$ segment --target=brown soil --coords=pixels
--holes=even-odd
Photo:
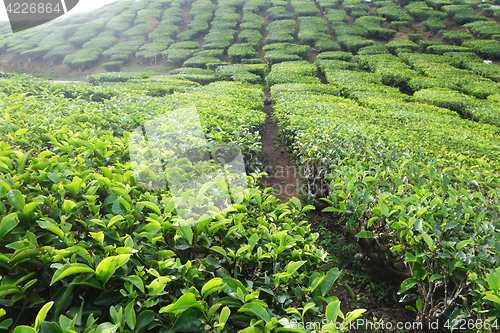
[[[266,105],[263,110],[267,115],[265,126],[261,140],[265,167],[264,170],[268,175],[263,180],[262,188],[270,187],[275,189],[274,195],[283,202],[286,202],[293,197],[300,197],[299,189],[300,187],[300,174],[297,166],[288,154],[286,146],[279,140],[278,135],[279,131],[277,121],[272,118],[273,107],[270,105]]]

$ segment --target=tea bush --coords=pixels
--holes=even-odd
[[[194,67],[199,68],[212,69],[212,70],[222,65],[229,64],[226,62],[224,62],[219,59],[215,57],[197,56],[190,58],[185,61],[184,62],[183,66],[188,67]]]
[[[257,44],[261,41],[262,37],[262,36],[261,32],[255,29],[245,29],[247,30],[242,30],[238,36],[238,38],[244,42],[253,44]]]
[[[463,46],[472,48],[478,55],[484,58],[489,59],[500,59],[500,41],[492,40],[468,40],[463,43]]]
[[[468,69],[477,74],[490,79],[496,82],[500,82],[500,65],[479,63],[467,62],[463,66]]]
[[[493,249],[499,237],[492,226],[498,222],[498,206],[486,198],[498,197],[497,185],[498,164],[494,162],[493,171],[484,170],[491,165],[481,161],[486,151],[491,161],[495,159],[495,148],[488,142],[495,137],[496,129],[491,126],[468,122],[445,110],[416,103],[409,103],[400,98],[358,97],[361,106],[350,100],[329,95],[325,92],[287,90],[278,85],[271,88],[281,129],[291,143],[296,160],[310,173],[306,173],[315,184],[309,188],[311,195],[318,197],[331,193],[326,200],[331,206],[324,211],[334,213],[351,236],[368,249],[361,257],[371,266],[382,265],[380,272],[390,272],[404,280],[401,287],[402,300],[415,304],[406,307],[418,313],[423,323],[439,318],[441,327],[454,311],[477,318],[496,318],[495,306],[483,299],[485,290],[481,287],[499,259]],[[435,281],[442,281],[453,286],[449,294],[466,296],[469,302],[463,303],[456,298],[445,304],[439,301],[443,296],[430,292],[441,290],[444,284]],[[453,211],[464,204],[472,210],[466,221],[460,220],[465,216],[457,217],[436,215],[438,211]],[[491,250],[488,254],[468,250],[469,241]],[[470,163],[483,171],[470,174],[470,168],[463,167],[463,163]],[[398,260],[408,263],[408,271],[402,271],[395,266]],[[330,186],[316,182],[330,172]],[[485,215],[478,216],[472,213],[474,208],[483,210]],[[339,86],[338,73],[335,80],[328,80],[335,86]],[[371,250],[378,252],[380,256],[369,254]],[[454,200],[446,201],[451,192]],[[472,141],[468,135],[477,135]],[[407,210],[415,209],[415,215]]]
[[[461,45],[464,40],[470,39],[473,37],[470,34],[458,31],[447,31],[442,34],[444,40],[455,45]]]
[[[110,30],[115,31],[121,32],[127,30],[131,23],[133,22],[135,15],[134,13],[122,13],[118,16],[116,16],[112,18],[107,22],[105,27]]]
[[[318,0],[317,2],[319,6],[323,9],[334,8],[339,1],[335,0]]]
[[[326,20],[316,17],[299,17],[299,28],[298,37],[303,44],[308,44],[312,46],[316,44],[320,40],[330,39],[330,37],[327,33],[328,29]]]
[[[255,49],[255,44],[243,43],[239,44],[233,44],[228,50],[228,54],[232,59],[235,62],[240,62],[242,59],[247,58],[252,58],[256,56],[257,55],[257,51]]]
[[[496,105],[481,101],[457,91],[453,91],[444,89],[426,89],[418,91],[414,95],[416,100],[443,107],[449,108],[476,120],[495,125],[500,127],[500,116]]]
[[[316,77],[317,71],[315,66],[304,61],[296,61],[292,62],[284,62],[272,65],[270,74],[267,77],[267,81],[269,85],[284,83],[302,83],[309,84],[320,83],[320,79]]]
[[[332,26],[334,26],[340,24],[345,23],[349,20],[347,14],[345,10],[341,10],[330,8],[326,10],[326,14],[325,16]]]
[[[168,43],[152,42],[153,43],[143,44],[135,54],[136,57],[141,59],[145,61],[150,60],[152,64],[156,56],[159,59],[161,59],[161,54],[162,50],[164,50],[168,47]]]
[[[294,17],[294,14],[286,9],[284,6],[274,6],[267,9],[267,12],[269,15],[273,20],[279,20],[290,19]]]
[[[374,44],[374,45],[363,47],[358,50],[357,54],[359,55],[363,55],[382,54],[388,54],[390,53],[385,45],[381,44]]]
[[[423,51],[425,52],[427,48],[428,47],[434,45],[443,45],[443,42],[438,40],[420,40],[419,45],[422,50]]]
[[[148,25],[149,24],[144,23],[142,24],[134,25],[133,27],[123,32],[122,35],[126,37],[141,36],[146,36],[148,35],[150,31]]]
[[[127,61],[131,55],[135,53],[139,48],[140,46],[144,44],[144,39],[137,39],[124,42],[120,43],[104,51],[103,54],[104,56],[108,56],[110,61]]]
[[[182,63],[194,55],[195,55],[200,51],[197,49],[193,49],[173,48],[172,50],[171,46],[169,49],[161,52],[162,57],[167,59],[169,62],[178,63]]]
[[[16,317],[16,330],[100,331],[113,326],[118,331],[157,331],[161,328],[198,330],[204,327],[228,327],[251,324],[257,328],[269,330],[289,325],[292,320],[313,320],[317,312],[325,312],[328,319],[336,321],[339,301],[328,293],[340,274],[338,269],[318,273],[329,255],[314,244],[318,237],[301,218],[312,206],[303,207],[296,198],[288,205],[281,205],[269,192],[256,189],[253,182],[238,207],[218,214],[216,219],[205,219],[196,226],[178,226],[172,198],[166,191],[152,192],[137,186],[125,144],[131,131],[144,120],[195,100],[213,139],[255,140],[252,145],[258,143],[258,136],[246,132],[264,121],[265,116],[262,112],[262,92],[253,86],[222,83],[201,88],[196,92],[178,95],[176,100],[158,99],[124,95],[107,103],[99,104],[48,96],[42,104],[32,97],[23,96],[24,103],[37,103],[37,110],[24,109],[8,119],[11,126],[2,136],[1,192],[2,226],[1,249],[2,290],[10,292],[2,294],[2,325],[10,326]],[[14,94],[1,99],[4,105],[16,105],[22,95]],[[73,118],[68,117],[68,109],[83,107],[88,111]],[[36,292],[32,305],[23,305],[21,295],[29,296]],[[316,308],[301,313],[291,306],[310,306],[317,303]],[[29,177],[21,187],[16,185],[24,170]],[[36,128],[29,128],[35,113],[40,116]],[[358,310],[347,316],[352,319],[359,317],[363,311]],[[30,135],[32,145],[22,138],[22,131]],[[290,288],[301,291],[299,299]],[[53,109],[51,103],[58,103],[59,109]],[[259,279],[262,271],[268,278]],[[25,312],[26,307],[35,310]]]
[[[252,12],[245,12],[242,19],[242,23],[240,25],[241,29],[254,29],[261,30],[263,27],[265,23],[264,19],[258,15]]]
[[[358,64],[356,63],[343,61],[341,60],[331,59],[325,60],[319,59],[315,61],[315,65],[320,69],[323,71],[328,70],[353,70],[358,68]]]
[[[263,49],[265,51],[264,60],[271,64],[287,61],[296,60],[302,60],[305,56],[308,50],[309,50],[309,46],[305,45],[299,45],[288,43],[276,43],[264,46]]]
[[[418,50],[419,46],[413,42],[408,40],[409,41],[403,40],[397,40],[399,41],[393,40],[395,41],[389,41],[386,45],[387,49],[391,51],[391,52],[395,52],[397,48],[398,49],[404,48],[409,50],[412,53]]]
[[[268,35],[265,40],[269,43],[278,43],[293,42],[294,38],[293,35],[295,32],[295,20],[277,20],[269,23],[267,27]]]
[[[248,0],[250,1],[245,1],[245,2],[243,6],[243,10],[246,12],[256,12],[264,9],[266,5],[265,0]]]
[[[73,53],[68,55],[64,58],[63,63],[67,65],[68,67],[72,68],[77,67],[81,72],[81,69],[92,64],[97,61],[102,53],[102,50],[99,48],[85,48]]]
[[[337,51],[335,52],[325,52],[318,54],[317,59],[333,59],[337,60],[350,61],[352,58],[352,53],[348,52],[345,52]]]
[[[476,22],[467,23],[461,26],[464,28],[470,30],[473,35],[478,37],[481,38],[492,38],[492,36],[496,34],[500,34],[500,26],[496,25],[496,23],[491,21],[474,21]]]
[[[123,66],[123,61],[114,61],[110,62],[107,62],[102,64],[101,66],[107,71],[116,72],[120,71],[122,64]]]
[[[419,20],[420,21],[428,19],[430,16],[435,15],[436,11],[435,11],[424,2],[422,1],[415,1],[405,6],[405,8],[410,15],[415,19]]]
[[[223,80],[236,81],[242,81],[257,84],[262,82],[262,77],[252,73],[246,65],[229,65],[227,66],[221,66],[217,68],[216,72],[218,77]]]
[[[376,43],[372,40],[366,39],[362,37],[354,35],[341,35],[343,36],[338,36],[337,39],[342,48],[350,52],[355,53],[361,48],[368,46],[374,45]]]
[[[319,11],[314,2],[309,2],[302,0],[291,0],[291,4],[293,8],[295,13],[299,16],[313,16],[318,15]]]
[[[357,18],[357,14],[352,15],[354,11],[354,13],[359,12],[361,15],[358,16],[363,16],[367,13],[370,8],[363,0],[344,0],[342,3],[343,8],[352,16],[356,16]]]
[[[143,79],[148,78],[156,74],[152,72],[143,72],[139,73],[127,72],[116,72],[118,73],[113,73],[95,74],[87,76],[86,79],[90,84],[94,85],[98,85],[102,83],[109,82],[125,82],[134,79]]]
[[[53,64],[56,62],[61,61],[68,55],[71,53],[71,46],[69,45],[61,45],[53,48],[44,55],[43,58],[49,60]]]
[[[381,24],[386,20],[385,18],[370,16],[362,16],[355,20],[355,23],[367,30],[367,36],[372,38],[381,39],[390,39],[394,37],[397,31],[389,29],[383,28],[382,29]]]
[[[104,32],[98,35],[94,38],[84,44],[83,44],[82,48],[99,48],[103,50],[106,50],[116,44],[118,38],[114,37],[114,36],[112,32],[108,31],[109,32]]]
[[[337,36],[338,37],[345,35],[351,35],[366,36],[369,32],[364,28],[358,26],[343,24],[339,24],[331,28]]]
[[[334,42],[331,39],[327,38],[317,40],[314,46],[318,52],[333,51],[338,51],[341,49],[338,43]]]
[[[449,64],[455,67],[460,68],[467,68],[467,64],[470,63],[483,63],[483,60],[473,52],[449,52],[442,54],[446,57],[450,57],[452,61],[449,61]]]
[[[437,16],[430,16],[428,19],[422,22],[422,25],[426,26],[430,31],[435,32],[440,31],[438,30],[446,29],[446,24],[443,23],[441,18]]]
[[[377,13],[382,17],[387,19],[391,21],[410,21],[412,17],[407,13],[402,10],[399,6],[395,5],[388,5],[390,6],[385,6],[377,9]]]

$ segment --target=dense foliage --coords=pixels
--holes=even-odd
[[[500,320],[499,222],[500,168],[500,32],[498,2],[473,0],[381,1],[347,0],[141,0],[116,2],[89,13],[69,16],[13,35],[6,24],[0,23],[0,49],[3,65],[33,68],[48,66],[86,78],[89,85],[52,83],[26,75],[0,73],[0,328],[18,333],[219,332],[341,332],[349,329],[295,328],[294,323],[354,320],[363,314],[363,308],[344,315],[333,292],[342,272],[333,252],[329,254],[318,245],[319,236],[305,217],[316,205],[329,215],[320,225],[342,227],[344,236],[358,246],[355,264],[397,283],[400,293],[392,295],[424,324],[438,320],[441,327],[452,319]],[[270,190],[258,188],[263,166],[261,138],[266,121],[264,103],[272,105],[280,136],[303,175],[304,197],[281,203]],[[175,111],[195,112],[200,117],[206,148],[186,150],[198,157],[193,160],[171,159],[169,147],[160,158],[149,151],[133,154],[139,140],[164,140],[177,131],[163,132]],[[177,163],[176,177],[192,179],[213,167],[198,160],[208,155],[215,164],[232,147],[240,147],[247,177],[240,188],[227,190],[230,173],[215,177],[197,191],[180,193],[164,186],[169,178],[160,170],[168,163]],[[191,207],[196,219],[188,222],[175,207],[182,201]],[[231,208],[218,209],[224,191],[231,193]],[[158,164],[142,165],[136,158],[157,159]],[[210,207],[206,214],[196,213],[197,204]],[[151,123],[158,127],[156,133],[148,130]],[[146,67],[147,71],[125,72]]]

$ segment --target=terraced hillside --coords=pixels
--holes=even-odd
[[[12,35],[5,24],[0,27],[0,48],[4,70],[54,72],[85,80],[86,84],[53,83],[25,74],[0,72],[0,328],[14,332],[269,332],[375,332],[374,323],[385,323],[383,331],[402,332],[397,323],[407,321],[406,332],[461,331],[497,332],[500,318],[500,64],[499,2],[436,0],[406,2],[242,0],[150,1],[120,1],[87,14],[76,15]],[[231,188],[233,173],[215,176],[195,192],[166,187],[170,176],[187,182],[213,170],[213,164],[236,157],[233,146],[241,151],[249,184]],[[193,137],[169,138],[180,130],[167,127],[176,110],[197,111],[207,147],[193,149]],[[141,147],[138,143],[155,139],[165,143],[157,152]],[[175,159],[172,154],[178,146],[193,159]],[[231,208],[219,209],[225,193],[230,193]],[[397,314],[389,315],[379,308],[393,302]],[[185,204],[193,219],[183,219],[178,204]],[[340,326],[359,318],[365,321],[354,329]],[[367,289],[379,300],[367,302]],[[205,164],[202,156],[210,156],[211,164]],[[198,207],[210,207],[204,215]]]

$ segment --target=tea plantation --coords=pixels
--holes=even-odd
[[[121,0],[84,14],[74,14],[13,35],[7,21],[0,24],[0,330],[11,333],[322,332],[500,332],[500,207],[500,0],[138,0]],[[339,288],[356,297],[342,279],[347,270],[337,258],[346,254],[329,251],[317,224],[358,246],[352,264],[397,286],[393,301],[420,326],[379,328],[380,321],[367,306],[348,307],[339,297]],[[269,163],[263,153],[263,137],[271,121],[277,122],[277,135],[301,173],[303,193],[294,193],[288,203],[278,199],[274,189],[261,186]],[[247,184],[231,185],[233,175],[226,170],[196,189],[175,191],[169,180],[188,182],[213,170],[216,162],[228,163],[235,156],[234,147],[241,153]],[[180,109],[182,114],[197,112],[207,147],[198,147],[193,137],[166,125]],[[80,79],[82,83],[54,83],[26,73]],[[151,146],[154,138],[164,143],[158,151],[136,149],[139,141]],[[193,158],[176,159],[175,148]],[[189,220],[179,211],[181,203],[191,215]],[[227,194],[231,207],[221,208]],[[138,163],[138,156],[152,163]],[[313,221],[322,212],[323,220]]]

